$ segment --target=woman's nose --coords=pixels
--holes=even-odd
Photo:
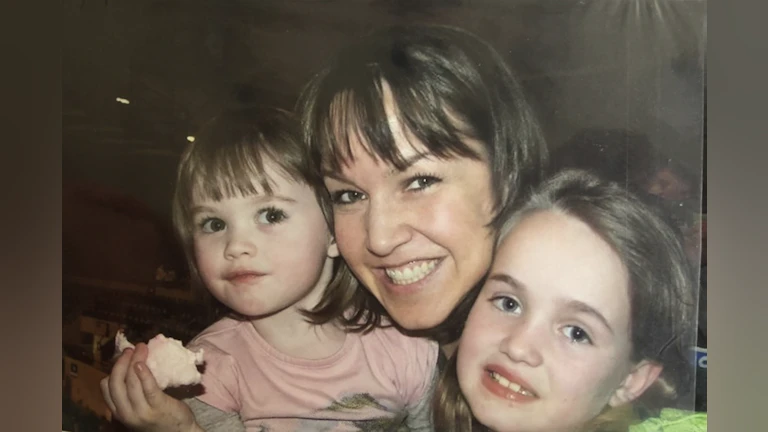
[[[411,236],[411,230],[406,222],[406,218],[404,212],[398,210],[396,206],[383,200],[373,201],[367,210],[366,219],[366,247],[373,254],[377,256],[386,256],[393,252],[396,248],[410,240]]]

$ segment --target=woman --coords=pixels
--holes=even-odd
[[[333,202],[335,233],[340,252],[366,290],[336,291],[325,297],[320,315],[337,316],[337,309],[352,310],[349,320],[360,323],[361,330],[379,324],[387,317],[402,329],[433,338],[445,346],[457,339],[479,283],[489,268],[498,226],[496,215],[514,204],[519,196],[538,181],[546,161],[546,149],[540,127],[518,81],[494,48],[474,35],[455,28],[436,26],[394,26],[377,32],[341,51],[305,88],[297,106],[311,154],[320,168]]]

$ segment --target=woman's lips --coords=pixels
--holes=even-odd
[[[396,267],[380,267],[377,272],[381,285],[388,291],[396,295],[404,295],[411,294],[419,290],[428,283],[432,276],[437,273],[443,260],[441,259],[422,260],[412,261],[407,264]]]
[[[395,267],[389,267],[385,268],[385,274],[389,277],[391,282],[398,285],[406,285],[420,281],[430,275],[434,270],[439,261],[438,259],[430,259],[428,260],[424,260],[412,261],[404,265]]]

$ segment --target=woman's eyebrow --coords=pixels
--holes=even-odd
[[[398,171],[404,171],[408,169],[415,164],[421,160],[426,158],[431,155],[428,153],[420,152],[415,154],[414,154],[404,158],[403,163],[403,169]]]
[[[353,183],[342,174],[337,171],[323,169],[322,174],[323,177],[332,179],[341,182],[351,184]]]
[[[427,153],[417,153],[403,158],[401,168],[393,167],[388,171],[387,176],[390,177],[403,173],[407,171],[420,161],[429,157],[430,155]]]
[[[387,176],[393,176],[406,171],[418,162],[423,159],[429,158],[431,156],[429,153],[421,152],[403,158],[402,164],[402,168],[393,167],[388,171]],[[347,178],[340,171],[329,169],[323,169],[321,174],[325,177],[340,181],[346,183],[353,184],[353,182]]]

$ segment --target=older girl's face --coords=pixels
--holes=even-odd
[[[424,145],[397,122],[392,101],[385,90],[384,105],[391,119],[390,124],[397,149],[408,162],[407,169],[400,170],[374,156],[363,141],[351,142],[352,152],[340,172],[326,173],[325,183],[333,199],[336,241],[340,252],[356,276],[379,301],[397,323],[407,329],[424,329],[440,325],[468,291],[480,281],[490,266],[495,235],[488,225],[493,215],[493,194],[491,188],[491,175],[487,161],[461,157],[439,159],[428,153]],[[465,143],[481,154],[486,154],[482,143],[467,139]]]
[[[487,280],[470,314],[460,342],[457,361],[457,373],[461,389],[477,419],[497,432],[540,432],[573,431],[597,415],[609,404],[616,405],[629,401],[643,391],[656,377],[643,367],[637,369],[631,364],[629,280],[624,265],[612,248],[580,220],[559,213],[543,212],[525,217],[502,241]]]

